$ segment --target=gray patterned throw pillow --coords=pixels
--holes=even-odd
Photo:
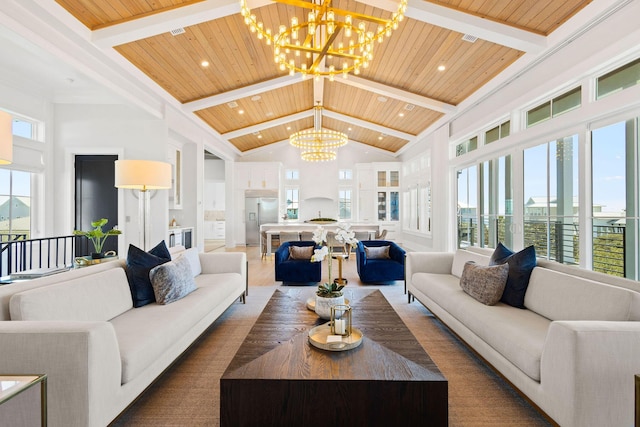
[[[464,266],[463,272],[460,281],[460,286],[465,292],[478,301],[486,305],[495,305],[501,299],[506,283],[509,271],[509,266],[505,264],[490,266],[481,266],[476,264],[472,261],[468,261]]]
[[[158,266],[152,269],[149,274],[157,304],[168,304],[184,297],[196,289],[196,285],[194,280],[189,261],[186,257],[182,256],[174,260]]]

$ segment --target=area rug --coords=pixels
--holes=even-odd
[[[219,380],[237,350],[274,291],[278,286],[251,286],[247,304],[236,303],[197,340],[189,351],[166,372],[128,409],[114,422],[112,426],[219,426]],[[449,382],[449,426],[550,426],[546,419],[521,397],[502,379],[490,369],[463,345],[418,302],[408,303],[401,285],[379,287],[391,304],[447,378]]]

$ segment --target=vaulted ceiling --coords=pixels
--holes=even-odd
[[[292,132],[313,127],[313,106],[319,102],[324,106],[323,127],[347,133],[351,140],[396,153],[417,138],[444,115],[455,114],[458,105],[526,53],[538,53],[547,48],[547,37],[588,4],[591,0],[410,0],[405,18],[389,38],[375,47],[375,57],[369,67],[346,79],[306,78],[281,71],[274,62],[272,49],[250,32],[241,15],[239,0],[55,0],[91,32],[91,42],[102,49],[113,49],[180,103],[183,109],[204,122],[241,153],[286,140]],[[267,0],[247,0],[252,11],[274,29],[278,23],[288,23],[294,14],[304,21],[305,9]],[[333,7],[388,19],[398,6],[395,0],[332,0]]]

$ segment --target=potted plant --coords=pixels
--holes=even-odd
[[[111,236],[120,235],[121,231],[114,228],[105,232],[101,228],[108,223],[108,219],[102,218],[91,223],[93,229],[89,231],[75,230],[72,233],[77,236],[85,236],[90,240],[94,247],[94,252],[90,255],[94,259],[104,258],[103,246],[107,238]]]
[[[323,283],[318,286],[316,293],[315,313],[321,318],[329,320],[331,315],[331,307],[337,305],[344,305],[345,301],[342,289],[345,287],[336,283]]]

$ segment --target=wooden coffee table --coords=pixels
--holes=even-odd
[[[448,382],[379,290],[351,291],[347,296],[353,309],[353,324],[363,332],[364,338],[360,346],[352,350],[335,352],[318,349],[308,343],[308,330],[325,322],[306,308],[305,299],[276,290],[220,380],[220,418],[222,426],[312,426],[361,425],[446,426],[448,421]]]

